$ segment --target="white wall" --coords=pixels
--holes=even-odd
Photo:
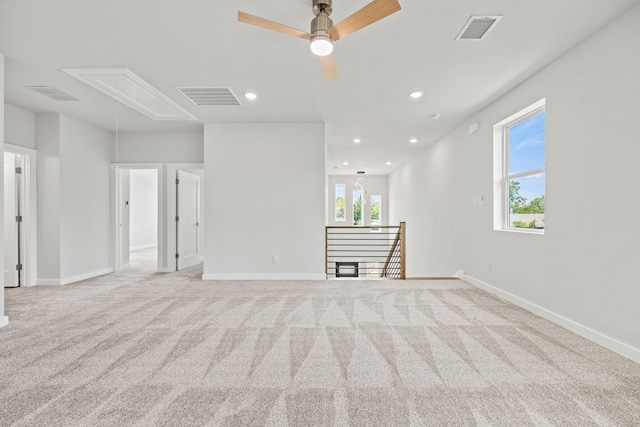
[[[234,124],[206,124],[204,136],[205,156],[205,238],[204,279],[311,279],[324,278],[324,231],[326,211],[325,135],[324,124],[291,124],[285,123],[269,124],[238,123]],[[272,255],[278,255],[280,263],[272,264]]]
[[[117,152],[114,156],[114,162],[119,163],[203,163],[203,133],[120,133],[118,137]]]
[[[0,294],[0,327],[5,326],[8,322],[8,317],[4,315],[4,280],[3,276],[0,280],[3,290]],[[0,99],[4,100],[4,55],[0,53]],[[4,112],[4,102],[0,102],[0,135],[4,135],[5,129],[4,125],[5,121]],[[4,216],[3,197],[0,197],[0,215]],[[0,230],[0,247],[3,247],[4,243],[3,238],[3,230]],[[0,267],[4,272],[4,260],[0,256]],[[4,186],[3,182],[0,182],[0,189]],[[0,174],[0,180],[3,180],[3,174]]]
[[[130,248],[133,249],[157,246],[158,223],[157,218],[158,212],[158,174],[156,170],[140,170],[132,169],[130,173]]]
[[[112,135],[108,132],[66,116],[55,114],[37,114],[35,131],[38,156],[37,174],[38,188],[38,284],[66,284],[112,271],[111,251],[110,164],[112,149]]]
[[[35,132],[38,156],[37,167],[37,186],[38,190],[37,201],[38,214],[37,218],[38,238],[38,265],[37,284],[59,284],[60,276],[60,118],[58,114],[37,114]]]
[[[5,110],[4,114],[5,122],[5,127],[4,142],[11,144],[33,149],[36,149],[35,126],[35,113],[23,109],[6,103],[4,104]]]
[[[175,234],[174,224],[170,220],[175,217],[168,205],[172,202],[173,185],[166,185],[174,179],[167,176],[168,171],[172,168],[172,164],[180,164],[182,168],[202,167],[204,153],[203,132],[193,133],[119,133],[117,142],[114,146],[113,162],[123,166],[128,163],[135,164],[162,164],[161,170],[158,176],[159,182],[166,183],[160,187],[162,201],[159,217],[161,222],[158,247],[161,252],[159,270],[165,272],[175,271],[175,239],[171,233]]]
[[[449,275],[462,268],[470,280],[640,362],[640,287],[635,285],[634,268],[640,258],[640,221],[620,220],[622,212],[640,211],[640,199],[634,197],[640,148],[635,124],[640,116],[640,105],[637,101],[640,90],[640,57],[637,53],[640,42],[640,6],[637,6],[456,129],[390,177],[391,222],[407,221],[408,276],[430,276]],[[492,230],[492,125],[544,97],[547,102],[547,151],[546,228],[544,236]],[[476,121],[481,123],[480,132],[468,135],[468,126]],[[473,206],[473,196],[485,196],[485,206]],[[492,272],[484,271],[484,263],[492,262]]]
[[[61,279],[64,283],[109,272],[111,267],[110,237],[111,221],[110,198],[110,173],[112,142],[112,134],[106,131],[67,116],[60,115],[60,217]]]
[[[367,193],[366,198],[367,202],[364,209],[364,225],[370,225],[370,207],[371,195],[380,195],[382,200],[382,225],[389,225],[388,219],[388,208],[389,204],[388,189],[388,176],[370,175],[335,175],[329,176],[328,185],[328,192],[329,196],[327,205],[328,209],[328,225],[347,226],[353,225],[353,196],[354,186],[358,178],[362,178],[364,182],[364,187]],[[345,221],[335,221],[335,192],[336,184],[345,184]]]

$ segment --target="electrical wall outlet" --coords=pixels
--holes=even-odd
[[[490,272],[491,272],[492,266],[491,262],[487,261],[485,264],[485,271]]]
[[[278,255],[272,255],[272,263],[277,264],[279,262],[279,258]]]

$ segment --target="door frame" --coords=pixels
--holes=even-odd
[[[166,208],[168,213],[166,225],[167,249],[171,258],[173,269],[168,271],[176,271],[177,264],[175,259],[175,255],[177,246],[176,235],[176,224],[174,219],[177,205],[176,196],[176,187],[175,182],[177,171],[180,170],[195,173],[201,176],[200,185],[200,210],[199,215],[200,219],[199,234],[199,251],[200,259],[203,260],[204,256],[204,228],[206,225],[204,219],[204,163],[167,163],[166,185],[168,190]]]
[[[24,274],[21,286],[35,286],[37,278],[37,167],[37,151],[33,149],[28,148],[7,143],[4,143],[4,151],[14,154],[22,155],[24,159],[24,168],[23,172],[24,186],[24,199],[22,216],[23,218],[23,236],[22,240],[23,244],[21,256],[23,260],[23,270]]]
[[[164,167],[163,163],[112,163],[111,168],[112,179],[111,186],[112,201],[111,199],[112,213],[112,264],[115,272],[121,272],[124,266],[121,261],[122,247],[120,232],[120,224],[122,208],[120,204],[120,171],[136,169],[157,170],[158,176],[158,180],[157,184],[158,190],[158,205],[157,209],[158,221],[158,226],[157,235],[158,239],[157,260],[157,271],[161,272],[174,271],[172,270],[167,270],[166,257],[166,239],[163,226],[166,216],[163,209],[165,192]]]

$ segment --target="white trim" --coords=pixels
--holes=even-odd
[[[132,251],[148,249],[151,248],[159,246],[156,244],[146,244],[148,245],[143,245],[129,248],[130,252]]]
[[[293,280],[326,280],[326,276],[324,273],[318,274],[221,274],[212,273],[208,274],[202,274],[202,280],[286,280],[284,281]]]
[[[58,279],[37,279],[36,281],[36,285],[39,286],[59,286],[62,282]]]
[[[165,183],[164,178],[165,172],[165,167],[163,163],[119,163],[112,163],[111,168],[112,175],[111,180],[111,191],[112,197],[111,201],[112,217],[113,220],[111,229],[112,235],[112,265],[115,272],[120,271],[127,266],[121,265],[120,219],[121,210],[119,205],[120,199],[120,170],[143,169],[154,170],[158,170],[158,177],[157,181],[158,189],[158,203],[157,212],[158,218],[157,241],[157,272],[169,272],[174,270],[168,269],[164,255],[166,250],[166,238],[164,234],[165,210],[164,211]]]
[[[201,176],[200,183],[200,212],[198,213],[200,220],[198,254],[203,256],[204,252],[204,230],[206,226],[205,222],[204,203],[204,176],[199,173],[204,174],[204,163],[167,163],[165,181],[167,197],[165,207],[167,214],[167,220],[164,226],[166,241],[166,269],[162,272],[175,272],[177,266],[175,256],[177,247],[175,214],[176,210],[176,186],[175,182],[177,171],[181,170],[195,173]]]
[[[610,350],[615,352],[635,362],[640,364],[640,350],[620,341],[547,309],[496,287],[466,274],[463,270],[459,270],[453,275],[490,293],[498,296],[545,319],[550,321],[571,331]]]
[[[201,256],[198,254],[194,254],[184,257],[182,257],[178,258],[178,270],[180,270],[199,264],[201,261]]]
[[[9,324],[9,320],[8,316],[0,316],[0,328],[7,326]]]
[[[38,212],[37,207],[37,151],[33,149],[12,144],[5,142],[3,151],[24,156],[24,201],[23,222],[24,238],[23,251],[24,259],[23,263],[24,267],[23,271],[24,273],[22,286],[26,287],[36,285],[37,271],[37,226],[38,220],[37,216]]]
[[[121,103],[156,121],[195,121],[198,119],[160,91],[127,68],[63,68],[62,71]],[[165,107],[164,111],[157,112],[159,104]],[[137,93],[136,97],[130,97],[128,93]]]
[[[84,273],[66,278],[62,278],[60,281],[60,285],[65,285],[96,277],[115,272],[114,269],[110,267],[111,268],[106,268],[97,270],[90,272]]]

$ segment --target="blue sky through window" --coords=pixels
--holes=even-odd
[[[545,139],[546,127],[546,114],[544,111],[513,126],[509,130],[509,174],[513,174],[538,169],[545,167],[546,137]],[[520,195],[526,198],[530,201],[545,194],[545,178],[543,173],[542,175],[516,179],[521,184],[520,189]]]

